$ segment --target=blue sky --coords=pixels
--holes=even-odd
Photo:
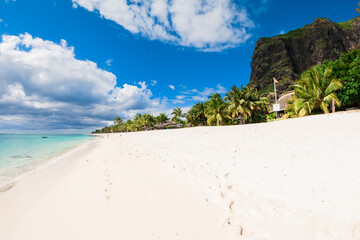
[[[271,37],[308,24],[318,17],[326,17],[335,22],[344,22],[359,15],[355,10],[358,1],[333,1],[233,0],[141,0],[135,5],[134,1],[116,0],[0,0],[0,30],[3,37],[0,49],[0,93],[0,132],[86,132],[106,124],[118,114],[126,118],[133,116],[137,112],[167,112],[174,107],[182,107],[186,109],[198,101],[203,100],[212,92],[224,93],[234,85],[245,85],[249,82],[251,70],[250,63],[255,44],[259,37]]]

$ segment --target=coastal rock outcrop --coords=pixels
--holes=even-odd
[[[250,81],[248,86],[258,89],[260,93],[268,93],[272,91],[273,87],[273,77],[276,77],[280,82],[278,89],[280,93],[291,90],[290,86],[299,78],[302,73],[310,67],[326,60],[335,60],[342,54],[360,46],[360,16],[345,23],[335,23],[326,18],[317,18],[314,22],[299,29],[294,30],[282,35],[276,36],[272,38],[260,38],[256,44],[251,64],[252,71]]]

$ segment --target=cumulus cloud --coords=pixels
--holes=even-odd
[[[175,90],[175,86],[173,85],[169,85],[168,87],[173,90]]]
[[[33,37],[29,34],[19,35],[20,36],[3,35],[0,45],[0,120],[0,131],[4,129],[44,129],[55,128],[59,129],[88,128],[100,126],[117,115],[130,113],[134,111],[148,111],[161,108],[161,100],[153,98],[152,93],[147,87],[146,82],[140,82],[136,85],[124,84],[120,87],[118,86],[116,76],[110,72],[100,69],[95,62],[87,60],[79,60],[75,58],[74,48],[67,45],[66,40],[61,40],[59,44]]]
[[[106,19],[111,20],[122,26],[132,33],[139,34],[152,40],[159,40],[165,42],[171,42],[182,46],[193,47],[203,50],[214,51],[236,46],[247,41],[250,37],[249,30],[254,27],[254,23],[249,17],[246,9],[236,4],[231,0],[72,0],[75,8],[80,6],[92,12],[97,12]]]

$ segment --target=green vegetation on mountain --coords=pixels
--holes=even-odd
[[[276,77],[280,82],[278,89],[280,94],[287,91],[292,90],[291,86],[295,84],[295,81],[301,77],[301,74],[312,66],[320,64],[325,60],[336,60],[344,53],[348,52],[359,46],[360,42],[360,16],[347,22],[341,23],[335,23],[325,18],[317,18],[313,23],[281,35],[270,38],[260,38],[256,44],[251,64],[252,69],[251,78],[248,86],[252,88],[256,88],[260,94],[268,95],[273,92],[273,77]]]

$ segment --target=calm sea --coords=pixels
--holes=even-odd
[[[63,152],[95,137],[88,135],[16,135],[0,134],[0,186],[5,183],[13,180],[25,174],[38,168],[46,163],[51,158],[58,155]]]

